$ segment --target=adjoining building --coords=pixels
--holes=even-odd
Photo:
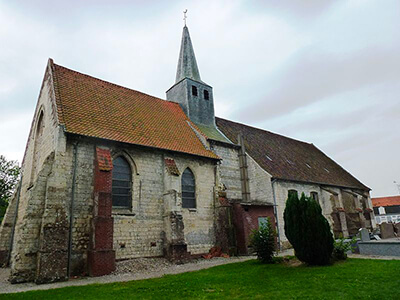
[[[48,61],[23,160],[21,180],[0,227],[0,264],[11,262],[11,282],[34,281],[38,283],[65,280],[72,275],[89,274],[95,276],[111,273],[115,267],[115,260],[142,257],[165,256],[172,260],[180,260],[206,253],[215,245],[230,253],[248,254],[249,233],[268,218],[276,228],[280,248],[290,247],[284,233],[283,213],[288,193],[293,190],[313,197],[318,201],[336,236],[354,235],[360,227],[375,228],[375,220],[368,188],[313,145],[246,125],[215,117],[213,88],[201,79],[188,29],[184,26],[176,80],[166,94],[167,101],[80,73]]]
[[[389,196],[387,197],[381,197],[371,198],[372,202],[375,216],[377,224],[386,223],[400,223],[400,196]]]

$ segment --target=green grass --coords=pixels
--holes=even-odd
[[[276,299],[310,298],[317,299],[400,299],[400,261],[349,259],[347,261],[324,267],[290,266],[283,264],[263,265],[254,260],[245,262],[219,266],[204,270],[176,275],[168,275],[161,278],[121,283],[99,284],[42,291],[36,291],[14,294],[0,295],[0,299],[98,299],[169,299],[186,298],[206,299],[210,298],[229,299],[263,299],[267,298]]]

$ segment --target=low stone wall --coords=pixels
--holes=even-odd
[[[394,239],[392,240],[388,240],[384,241],[380,240],[378,241],[358,242],[359,250],[360,250],[360,254],[364,255],[368,255],[391,256],[400,256],[400,240],[398,239]]]

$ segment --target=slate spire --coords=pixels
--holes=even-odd
[[[176,77],[176,84],[180,81],[185,78],[189,78],[193,80],[201,82],[200,75],[195,56],[192,44],[187,26],[185,25],[183,29],[182,39],[181,44],[180,52]]]

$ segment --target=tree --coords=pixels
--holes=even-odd
[[[263,263],[273,263],[273,259],[275,248],[275,232],[273,228],[271,223],[270,218],[267,218],[266,222],[264,222],[260,225],[258,230],[253,230],[251,237],[251,245],[254,249],[257,254],[257,258]]]
[[[3,155],[0,155],[0,223],[2,220],[4,215],[10,199],[13,194],[16,185],[18,181],[20,172],[20,168],[17,161],[11,161],[13,160],[8,161]]]
[[[321,208],[317,201],[310,197],[306,197],[303,192],[300,200],[297,193],[289,193],[284,213],[285,229],[285,234],[295,251],[295,254],[298,259],[310,265],[325,265],[331,262],[334,241],[328,221],[322,214]]]

